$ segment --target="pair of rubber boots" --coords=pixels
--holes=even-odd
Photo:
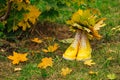
[[[86,32],[78,31],[77,31],[73,42],[71,44],[67,49],[63,55],[63,58],[69,60],[75,60],[75,59],[79,61],[83,61],[87,60],[91,58],[91,54],[92,50],[88,39],[86,34],[84,33]]]

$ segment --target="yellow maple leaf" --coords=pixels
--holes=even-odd
[[[91,30],[92,34],[95,38],[99,40],[100,39],[103,37],[98,33],[98,31],[93,28],[95,27],[90,27],[89,29]]]
[[[30,0],[9,0],[12,2],[15,1],[13,2],[22,3],[24,1],[27,3],[30,3]]]
[[[110,80],[116,80],[117,77],[115,73],[111,73],[107,75],[107,78]]]
[[[92,71],[87,72],[91,75],[95,75],[93,74],[97,75],[99,73],[94,71]]]
[[[106,59],[108,60],[114,60],[114,58],[113,57],[109,57],[109,58]]]
[[[47,68],[48,66],[52,67],[53,63],[51,56],[50,58],[44,57],[46,58],[43,58],[41,63],[38,64],[38,67],[41,68]]]
[[[22,27],[22,30],[25,31],[26,29],[31,27],[30,23],[29,22],[31,22],[33,24],[35,24],[38,18],[41,13],[39,10],[39,9],[32,5],[28,5],[24,3],[15,3],[18,5],[17,9],[19,12],[22,8],[23,9],[26,11],[29,11],[27,12],[24,14],[23,13],[24,18],[19,22],[18,22],[17,26]],[[29,3],[29,0],[26,0],[27,3]],[[18,30],[16,29],[18,28],[14,29],[14,30]]]
[[[19,3],[23,2],[23,0],[13,0]]]
[[[30,40],[33,42],[38,43],[42,43],[43,41],[38,38],[34,38]]]
[[[42,49],[43,52],[47,53],[50,52],[46,49]]]
[[[94,26],[95,31],[96,30],[100,30],[100,28],[106,25],[103,21],[107,19],[106,18],[102,18],[98,21],[97,22]]]
[[[27,10],[28,8],[29,12],[26,17],[26,15],[25,14],[24,19],[28,19],[32,24],[35,24],[36,20],[41,13],[39,10],[40,9],[38,9],[34,6],[28,6]]]
[[[23,69],[19,67],[18,68],[14,68],[15,73],[17,71],[21,71]]]
[[[17,6],[17,10],[19,11],[23,9],[25,10],[27,6],[25,3],[20,3],[22,2],[18,3],[20,2],[16,2]]]
[[[25,31],[27,27],[30,28],[30,24],[26,21],[23,20],[19,22],[18,25],[18,26],[22,27],[22,30]],[[17,29],[16,28],[16,30],[17,30]]]
[[[46,53],[49,52],[53,52],[57,50],[59,46],[56,42],[54,45],[47,46],[49,47],[46,49],[42,49],[42,51]]]
[[[117,26],[112,28],[111,30],[116,32],[119,31],[120,31],[120,25]]]
[[[80,9],[72,15],[71,21],[79,23],[80,21],[80,16],[84,15],[83,14],[83,10],[80,10]]]
[[[83,63],[86,65],[91,66],[95,64],[96,63],[92,61],[94,60],[87,60]]]
[[[30,2],[30,0],[25,0],[25,2],[29,4]]]
[[[13,26],[13,31],[16,31],[18,28],[18,26]]]
[[[62,76],[66,76],[66,75],[71,73],[72,71],[72,69],[71,69],[67,67],[68,68],[62,68],[61,70],[61,74]]]
[[[44,37],[44,40],[53,41],[56,39],[52,37]]]
[[[14,64],[18,64],[19,62],[23,62],[29,60],[26,58],[27,54],[27,53],[22,54],[22,53],[13,52],[13,56],[9,55],[11,56],[8,56],[8,59],[13,60],[12,63]]]
[[[100,38],[103,36],[99,35],[98,30],[100,30],[100,28],[106,25],[103,21],[107,19],[106,18],[102,18],[98,21],[97,21],[95,25],[93,26],[95,27],[91,27],[88,29],[90,29],[94,37],[98,39],[102,39]]]

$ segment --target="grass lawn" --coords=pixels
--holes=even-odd
[[[47,39],[41,44],[32,43],[29,39],[24,40],[20,41],[16,40],[16,42],[4,42],[4,40],[1,40],[0,47],[0,80],[109,80],[110,78],[116,80],[120,80],[120,33],[117,31],[112,31],[112,28],[115,27],[120,26],[120,5],[120,0],[96,0],[96,4],[92,4],[91,6],[93,6],[99,9],[101,13],[102,16],[107,18],[106,23],[107,25],[103,28],[101,30],[100,34],[104,36],[103,37],[100,41],[94,40],[95,41],[91,41],[92,49],[93,49],[92,54],[92,60],[97,64],[90,66],[84,65],[82,61],[69,61],[62,58],[62,55],[66,49],[70,44],[67,44],[59,42],[59,40],[55,38],[56,39],[47,40]],[[9,59],[7,57],[8,55],[12,55],[13,50],[14,51],[19,52],[28,52],[28,56],[27,56],[29,60],[23,63],[21,63],[17,65],[13,65]],[[52,57],[53,61],[53,66],[51,67],[47,67],[46,69],[42,69],[37,67],[43,57]],[[43,48],[45,48],[49,45],[47,44],[52,44],[54,43],[58,43],[59,45],[59,49],[58,47],[57,51],[50,53],[45,53],[40,50]],[[61,74],[60,73],[62,68],[64,68],[68,67],[73,70],[72,71],[71,73],[65,76],[61,76]],[[23,70],[14,71],[15,68],[20,68]],[[91,74],[88,72],[92,71],[96,73]]]

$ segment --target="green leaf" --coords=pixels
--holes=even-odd
[[[6,0],[0,0],[0,4],[3,5],[6,3]]]
[[[42,12],[46,11],[46,7],[47,3],[44,1],[38,1],[40,2],[36,3],[36,7],[38,7]]]
[[[4,25],[1,21],[0,23],[0,30],[3,30],[4,29]]]

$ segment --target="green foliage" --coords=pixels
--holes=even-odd
[[[48,75],[47,71],[45,69],[41,69],[41,76],[44,78],[46,78]]]
[[[5,28],[4,23],[5,22],[0,22],[0,37],[5,37],[4,32],[3,32]]]
[[[36,24],[37,20],[39,20],[41,22],[47,21],[52,22],[63,23],[64,25],[69,18],[70,18],[73,13],[74,12],[78,10],[79,9],[85,9],[89,8],[91,3],[95,1],[93,0],[10,0],[11,2],[12,3],[11,6],[10,13],[8,14],[9,16],[6,20],[2,20],[7,22],[4,28],[3,28],[1,24],[0,33],[0,35],[3,39],[2,35],[6,35],[3,33],[9,33],[13,34],[13,32],[17,31],[17,35],[18,34],[20,30],[21,32],[21,28],[24,32],[28,27],[29,29],[32,25]],[[1,7],[0,5],[0,17],[4,15],[7,11],[8,6],[8,2],[9,0],[1,0],[0,3]],[[15,32],[14,34],[16,34]]]
[[[67,22],[65,21],[69,19],[73,12],[77,11],[79,9],[85,9],[89,6],[86,6],[90,4],[88,3],[92,1],[86,0],[56,0],[58,1],[52,0],[44,0],[46,1],[41,0],[37,1],[37,0],[36,1],[34,0],[33,4],[37,4],[36,5],[42,12],[41,16],[39,17],[40,21],[47,21],[45,20],[49,21],[63,23]]]

